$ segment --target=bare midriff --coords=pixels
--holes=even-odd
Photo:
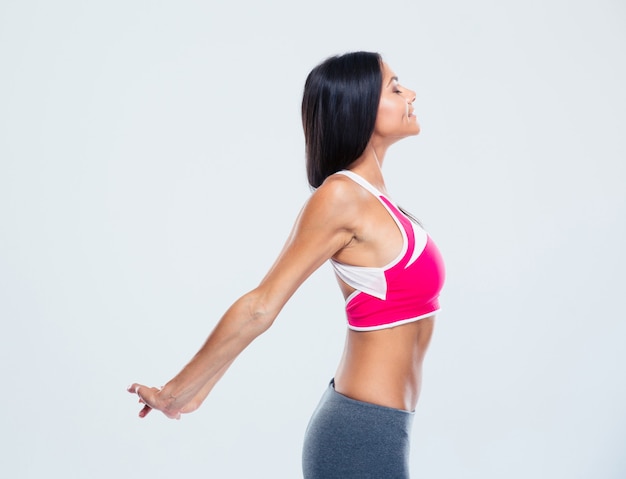
[[[423,360],[432,335],[434,324],[433,316],[391,328],[372,331],[360,331],[348,330],[344,352],[335,376],[335,390],[341,394],[356,400],[408,411],[414,411],[417,403],[420,392]]]

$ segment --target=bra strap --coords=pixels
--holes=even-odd
[[[371,193],[378,198],[384,197],[384,195],[370,183],[361,176],[349,170],[340,170],[335,174],[341,174],[348,177]]]

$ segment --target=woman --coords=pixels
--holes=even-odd
[[[304,478],[407,478],[410,426],[420,390],[422,362],[430,339],[444,273],[440,254],[424,230],[388,198],[381,169],[388,147],[402,138],[419,134],[420,128],[413,110],[414,92],[400,85],[395,74],[377,53],[357,52],[329,58],[311,71],[305,85],[302,107],[308,178],[314,192],[303,208],[280,255],[258,287],[241,297],[228,309],[193,359],[161,389],[133,383],[129,388],[144,405],[140,418],[156,408],[172,419],[196,410],[239,353],[255,338],[269,328],[286,302],[307,277],[326,261],[330,259],[345,299],[348,328],[344,353],[337,370],[307,428],[303,454]]]

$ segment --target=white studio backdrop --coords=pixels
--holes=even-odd
[[[406,85],[419,92],[415,105],[423,133],[391,148],[385,166],[388,189],[398,202],[419,216],[444,253],[448,276],[413,432],[412,472],[418,478],[622,478],[626,476],[625,278],[626,258],[626,6],[620,1],[330,2],[154,2],[14,1],[0,1],[0,337],[2,477],[134,478],[149,477],[298,478],[300,474],[300,448],[306,424],[339,359],[345,332],[341,297],[329,268],[323,266],[295,295],[271,329],[242,354],[199,411],[174,422],[154,413],[144,420],[136,418],[139,407],[124,388],[134,380],[160,386],[185,364],[232,301],[257,284],[278,253],[309,191],[306,184],[299,107],[306,73],[329,55],[354,50],[379,51]]]

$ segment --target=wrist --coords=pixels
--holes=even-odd
[[[159,392],[160,399],[163,404],[165,409],[174,410],[181,407],[177,403],[179,396],[174,388],[171,383],[167,383]]]

